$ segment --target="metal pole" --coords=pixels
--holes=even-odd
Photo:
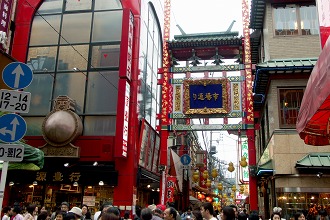
[[[7,173],[8,169],[8,165],[9,163],[8,161],[4,161],[3,163],[1,176],[0,189],[0,217],[1,215],[2,207],[4,194],[6,182]]]

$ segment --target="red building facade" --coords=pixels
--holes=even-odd
[[[88,0],[70,2],[68,1],[18,0],[15,12],[15,28],[9,53],[20,62],[26,63],[34,70],[34,80],[27,90],[32,94],[30,112],[24,115],[29,130],[24,138],[27,144],[42,149],[45,154],[45,167],[38,171],[25,171],[13,170],[8,173],[7,182],[15,183],[6,191],[5,202],[10,205],[15,202],[24,204],[33,202],[53,209],[63,201],[68,201],[72,207],[88,203],[94,213],[103,202],[109,201],[121,209],[130,211],[135,204],[144,205],[159,202],[159,185],[160,177],[158,173],[160,136],[155,132],[156,116],[160,108],[160,89],[157,83],[157,70],[161,67],[162,51],[162,39],[163,8],[159,1],[120,1]],[[38,185],[27,187],[36,180]]]

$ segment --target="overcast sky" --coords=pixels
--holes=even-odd
[[[184,31],[188,34],[196,33],[215,32],[219,32],[226,31],[230,25],[233,20],[237,20],[236,21],[231,31],[238,31],[240,36],[242,35],[242,0],[171,0],[171,38],[172,40],[174,35],[179,35],[181,34],[179,30],[176,26],[178,23]]]

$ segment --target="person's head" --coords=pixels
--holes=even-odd
[[[192,212],[193,216],[193,220],[203,220],[203,218],[200,210],[195,210],[193,211]]]
[[[165,209],[164,214],[164,220],[172,220],[176,219],[177,213],[177,211],[172,207],[168,207],[170,208]]]
[[[203,218],[205,218],[207,220],[213,217],[213,211],[214,213],[213,206],[212,204],[208,202],[205,202],[201,205],[200,210]]]
[[[153,213],[155,215],[161,218],[163,218],[163,211],[161,209],[157,208],[156,208]]]
[[[69,210],[69,203],[67,202],[62,202],[61,205],[61,211],[63,211],[68,212]]]
[[[273,213],[277,213],[281,214],[282,210],[282,208],[280,207],[274,207],[273,209]]]
[[[271,220],[281,220],[281,214],[279,213],[273,213],[271,216]]]
[[[118,208],[116,207],[109,207],[106,212],[108,213],[112,213],[117,216],[120,216],[120,212]]]
[[[100,220],[120,220],[120,216],[115,215],[114,213],[105,212],[101,214]]]
[[[65,218],[66,214],[66,212],[64,211],[58,211],[60,212],[56,212],[55,217],[56,220],[63,220]]]
[[[141,210],[141,219],[144,220],[151,220],[152,218],[152,210],[149,208],[145,208]]]
[[[233,208],[235,214],[235,218],[238,218],[238,209],[236,205],[230,205],[229,207]]]
[[[234,220],[235,218],[235,212],[233,208],[229,206],[225,206],[222,211],[223,213],[222,219],[225,220]]]
[[[247,220],[247,217],[245,213],[243,212],[242,212],[238,214],[238,218],[236,219],[241,220]]]
[[[28,207],[26,209],[28,213],[33,214],[33,212],[34,212],[36,208],[36,204],[32,204],[28,205]]]
[[[251,211],[251,212],[248,218],[250,220],[259,220],[259,216],[257,211]]]
[[[88,206],[85,204],[83,204],[81,208],[82,212],[82,215],[85,216],[88,210]]]
[[[326,210],[322,209],[321,210],[320,209],[318,213],[320,216],[320,220],[325,220],[327,215],[327,214]]]
[[[12,209],[8,206],[7,206],[3,208],[2,211],[4,214],[9,214],[9,213],[11,210]]]
[[[129,219],[130,213],[129,211],[125,211],[124,215],[124,219]]]
[[[294,219],[297,220],[305,220],[305,216],[303,212],[296,212],[294,215]]]
[[[75,219],[80,219],[82,216],[82,210],[78,207],[72,207],[70,211],[69,212],[69,213],[73,213],[75,215]]]
[[[40,213],[37,218],[37,220],[46,220],[48,216],[48,212],[47,211],[44,211],[40,212]]]
[[[188,207],[186,212],[188,212],[186,213],[190,215],[192,211],[191,207]]]
[[[140,206],[138,205],[135,206],[135,210],[136,216],[138,216],[140,219],[141,215],[141,210],[142,210]]]
[[[16,216],[16,215],[21,213],[21,208],[19,206],[15,206],[12,210],[12,215],[15,216]]]

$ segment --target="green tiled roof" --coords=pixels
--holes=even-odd
[[[306,167],[310,168],[314,168],[329,167],[330,169],[330,153],[309,153],[308,155],[304,156],[301,160],[297,161],[296,166],[298,168],[302,168]]]
[[[266,62],[258,64],[257,63],[257,68],[272,68],[291,67],[299,67],[314,66],[316,63],[318,58],[294,58],[292,59],[278,59],[270,60]]]

